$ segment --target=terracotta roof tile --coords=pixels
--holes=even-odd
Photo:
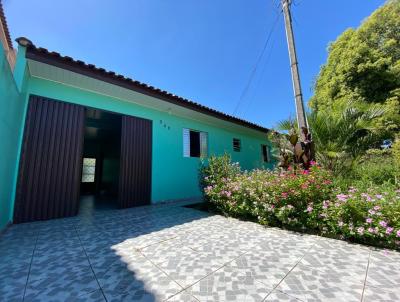
[[[0,20],[5,33],[7,43],[10,49],[14,49],[13,48],[12,42],[8,27],[7,22],[3,8],[2,1],[0,0]]]

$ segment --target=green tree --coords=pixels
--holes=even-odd
[[[372,106],[379,106],[385,109],[385,114],[374,119],[375,126],[381,130],[381,136],[393,136],[400,128],[400,0],[391,0],[377,10],[364,21],[358,29],[348,29],[334,42],[328,48],[329,55],[326,64],[322,66],[314,86],[314,95],[311,99],[309,104],[314,111],[335,112],[341,112],[348,102],[352,101],[355,107],[362,111],[366,111]]]

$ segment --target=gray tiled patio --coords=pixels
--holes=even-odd
[[[387,252],[319,237],[292,233],[274,228],[265,228],[254,223],[245,222],[174,205],[163,205],[120,210],[87,211],[76,217],[11,226],[0,238],[0,301],[204,301],[400,301],[400,254],[392,251]]]

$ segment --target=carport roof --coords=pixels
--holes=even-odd
[[[26,47],[26,58],[36,61],[54,66],[93,78],[128,89],[180,106],[227,121],[252,129],[267,133],[269,129],[251,122],[229,115],[185,98],[178,96],[166,91],[124,76],[111,71],[108,71],[103,68],[99,68],[92,64],[88,64],[82,61],[74,59],[68,56],[63,56],[56,52],[51,52],[44,48],[37,47],[27,38],[21,37],[16,39],[18,44]]]

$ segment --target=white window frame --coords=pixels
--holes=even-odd
[[[208,133],[203,131],[196,130],[188,128],[183,128],[183,156],[186,157],[191,157],[190,154],[190,133],[191,131],[200,133],[199,134],[200,144],[200,158],[206,158],[208,155]],[[196,158],[198,157],[193,157]]]

